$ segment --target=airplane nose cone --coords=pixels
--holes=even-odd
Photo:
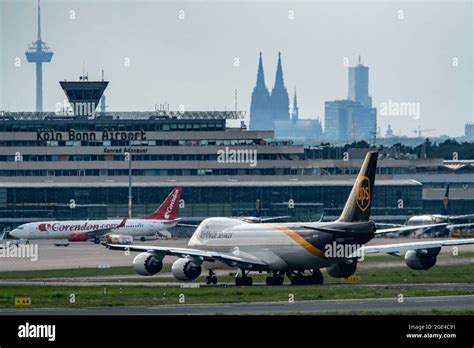
[[[15,230],[13,230],[7,233],[12,237],[15,238],[20,238],[19,236],[19,232],[16,228]]]

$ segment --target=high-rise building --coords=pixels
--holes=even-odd
[[[283,72],[281,60],[281,52],[278,53],[278,58],[276,74],[275,83],[271,93],[270,100],[272,114],[272,118],[274,121],[279,120],[285,121],[290,119],[289,110],[289,96],[286,88],[284,84]]]
[[[270,104],[270,95],[265,83],[264,73],[263,66],[262,58],[262,54],[260,51],[259,58],[259,63],[258,68],[256,85],[253,90],[251,98],[250,115],[250,130],[269,130],[273,129],[272,118]]]
[[[359,63],[357,66],[348,68],[348,99],[325,102],[325,138],[330,141],[337,142],[350,142],[364,140],[371,143],[376,134],[376,109],[372,107],[372,99],[368,94],[368,68],[362,65],[359,56]]]
[[[361,64],[361,58],[359,55],[359,61],[357,66],[348,68],[348,99],[359,103],[368,108],[372,108],[372,98],[369,94],[368,90],[369,78],[369,68]]]
[[[351,100],[338,100],[336,101],[325,102],[325,138],[332,141],[341,142],[350,142],[362,140],[371,142],[376,132],[376,108],[367,108],[360,104]]]
[[[465,136],[466,140],[471,142],[474,141],[474,123],[470,122],[469,122],[465,124]]]
[[[336,101],[329,101],[325,102],[325,138],[332,141],[340,141],[338,140],[347,141],[349,138],[349,132],[348,125],[349,127],[348,116],[348,109],[356,104],[356,103],[350,100],[338,100]]]

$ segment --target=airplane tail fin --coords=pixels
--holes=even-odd
[[[447,184],[447,185],[444,197],[443,198],[443,206],[441,212],[442,215],[448,215],[449,196],[449,184]]]
[[[368,221],[370,217],[370,210],[373,198],[373,193],[374,187],[378,153],[377,151],[369,151],[365,158],[353,187],[344,207],[343,211],[338,221],[343,222]]]
[[[182,192],[182,187],[175,187],[165,200],[156,211],[142,219],[150,219],[169,220],[173,220],[177,217],[177,212]]]

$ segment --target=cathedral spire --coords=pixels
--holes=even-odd
[[[275,84],[274,89],[280,88],[284,88],[284,83],[282,66],[281,61],[281,54],[279,51],[278,56],[278,60],[276,73]]]
[[[266,88],[264,74],[262,56],[262,52],[260,52],[259,55],[259,61],[257,77],[256,88],[257,88],[261,87]]]
[[[262,54],[260,51],[259,57],[259,61],[256,85],[253,90],[251,98],[250,113],[250,130],[268,130],[272,126],[272,122],[270,108],[270,95],[268,90],[265,84],[262,58]]]
[[[294,94],[293,106],[292,113],[292,120],[298,120],[299,118],[299,109],[297,101],[297,96],[296,89],[295,87]]]
[[[282,120],[285,121],[290,120],[289,103],[289,97],[288,92],[284,85],[283,72],[281,60],[281,54],[279,51],[278,56],[278,60],[276,73],[275,84],[272,90],[270,101],[272,112],[272,121],[278,121]]]

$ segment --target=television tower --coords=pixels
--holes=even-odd
[[[48,63],[52,60],[53,53],[46,45],[46,44],[41,38],[41,23],[40,4],[40,0],[38,0],[38,27],[37,40],[30,45],[25,53],[28,62],[36,64],[36,112],[42,112],[43,110],[42,75],[42,63]]]

